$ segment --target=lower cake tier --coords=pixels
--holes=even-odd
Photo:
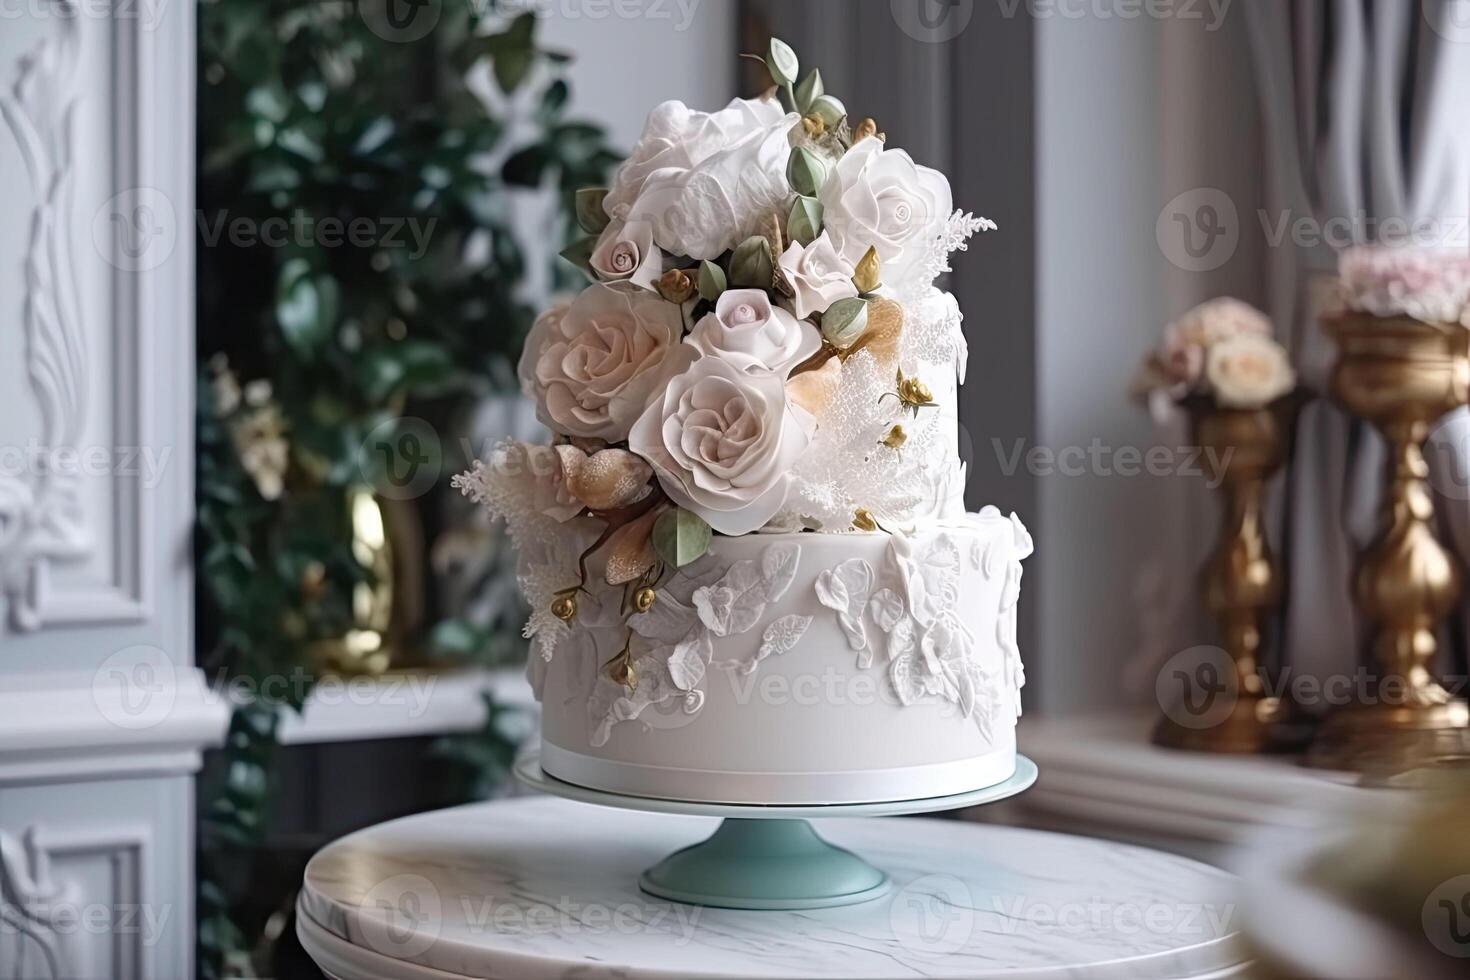
[[[707,556],[661,581],[648,611],[623,617],[620,592],[580,597],[577,619],[549,662],[533,661],[532,678],[543,703],[542,766],[553,777],[593,789],[652,798],[738,804],[793,805],[864,803],[945,796],[991,786],[1013,775],[1022,668],[1015,636],[1022,561],[1032,545],[1018,519],[989,510],[915,534],[759,534],[715,539]]]

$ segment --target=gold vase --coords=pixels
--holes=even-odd
[[[1222,753],[1256,753],[1285,750],[1301,744],[1302,736],[1290,704],[1268,693],[1260,659],[1267,623],[1281,600],[1281,576],[1267,542],[1264,518],[1265,483],[1285,461],[1299,400],[1294,393],[1260,409],[1221,408],[1203,398],[1189,405],[1195,443],[1213,463],[1211,477],[1223,490],[1224,508],[1217,546],[1200,573],[1201,600],[1219,624],[1222,647],[1229,662],[1218,666],[1234,674],[1222,686],[1231,696],[1211,708],[1210,716],[1184,720],[1171,711],[1159,720],[1152,736],[1155,743],[1171,748]]]
[[[1380,531],[1373,543],[1360,555],[1354,577],[1354,602],[1373,632],[1367,674],[1355,688],[1355,701],[1332,710],[1307,754],[1308,765],[1365,772],[1395,771],[1464,757],[1468,709],[1433,679],[1428,668],[1437,650],[1436,630],[1457,604],[1463,579],[1457,561],[1434,536],[1432,498],[1422,446],[1434,421],[1470,397],[1470,332],[1461,326],[1354,314],[1325,322],[1340,352],[1332,380],[1332,394],[1347,410],[1374,423],[1390,446]]]
[[[371,580],[357,583],[352,594],[353,627],[343,635],[313,644],[312,653],[320,670],[341,675],[379,675],[391,668],[417,667],[414,640],[423,622],[425,598],[423,530],[413,502],[379,496],[368,486],[354,486],[346,490],[353,556]]]

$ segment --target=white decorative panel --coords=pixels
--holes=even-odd
[[[184,978],[193,975],[193,776],[201,749],[221,740],[229,708],[205,689],[193,664],[191,560],[194,372],[193,292],[194,2],[119,0],[0,0],[0,978]],[[129,711],[141,690],[156,709],[139,716]]]
[[[0,977],[35,978],[105,977],[114,980],[142,980],[153,976],[151,951],[168,925],[168,909],[145,888],[152,833],[147,827],[122,826],[80,827],[54,833],[39,825],[28,828],[19,840],[0,830],[0,918],[8,928],[0,928]]]
[[[143,620],[149,614],[148,495],[176,447],[166,446],[145,429],[147,400],[157,395],[150,382],[149,292],[178,232],[169,194],[144,185],[151,134],[144,131],[145,101],[157,59],[157,29],[138,17],[98,17],[56,4],[56,12],[12,66],[13,80],[0,98],[0,117],[16,154],[7,162],[6,184],[31,204],[28,219],[7,231],[13,242],[22,237],[23,291],[18,310],[6,309],[6,349],[20,354],[4,360],[3,385],[34,408],[6,427],[0,449],[0,575],[12,629],[26,631],[56,625]]]

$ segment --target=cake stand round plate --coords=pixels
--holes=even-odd
[[[718,822],[710,818],[593,807],[540,794],[419,814],[366,828],[324,847],[307,866],[297,904],[296,930],[307,953],[336,980],[463,980],[467,978],[673,980],[764,980],[921,977],[1047,980],[1218,980],[1239,975],[1249,954],[1236,931],[1236,880],[1224,872],[1175,855],[1107,841],[961,820],[859,818],[812,820],[820,835],[885,869],[893,883],[885,899],[845,907],[798,911],[744,911],[671,902],[639,892],[637,874],[670,851],[706,838]]]
[[[660,813],[719,817],[724,819],[711,838],[670,854],[639,875],[639,888],[654,896],[689,904],[748,910],[793,910],[837,907],[870,901],[886,895],[889,889],[889,876],[857,855],[823,840],[808,822],[809,817],[901,815],[955,809],[999,801],[1018,794],[1034,783],[1038,772],[1034,762],[1019,754],[1013,776],[990,787],[944,797],[859,804],[781,806],[707,803],[655,799],[605,792],[565,782],[543,772],[537,748],[518,757],[514,773],[524,784],[544,792],[583,803]]]

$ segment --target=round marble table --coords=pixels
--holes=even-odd
[[[821,819],[812,821],[824,838],[855,851],[890,874],[894,887],[881,899],[850,907],[807,911],[735,911],[670,903],[638,891],[638,873],[668,853],[707,837],[718,823],[710,818],[631,812],[536,796],[438,811],[371,827],[327,846],[308,865],[298,907],[298,934],[309,955],[336,980],[592,977],[680,978],[839,977],[1051,977],[1126,978],[1228,977],[1243,974],[1245,953],[1234,929],[1231,876],[1207,866],[1164,853],[1077,837],[955,821],[906,818]]]

